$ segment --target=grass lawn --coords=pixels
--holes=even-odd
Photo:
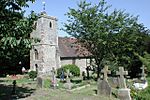
[[[35,85],[31,85],[36,83],[35,82],[35,81],[30,80],[26,78],[20,78],[22,79],[17,79],[16,82],[16,89],[15,87],[16,91],[16,95],[15,97],[22,98],[24,98],[31,95],[35,90]],[[11,100],[14,98],[14,94],[13,96],[12,94],[13,86],[12,82],[13,84],[13,79],[6,77],[8,78],[0,78],[0,100]]]
[[[21,78],[23,79],[17,79],[17,83],[16,90],[17,99],[24,100],[111,100],[104,96],[98,96],[95,94],[97,86],[96,87],[96,82],[91,84],[91,85],[85,88],[78,90],[70,91],[62,89],[63,88],[52,90],[54,89],[48,88],[44,88],[40,89],[39,87],[37,90],[36,85],[36,81],[33,81],[26,78]],[[12,92],[12,82],[14,81],[9,78],[0,78],[0,100],[11,100],[13,98],[11,94]],[[117,100],[114,98],[110,99],[112,100]]]
[[[43,88],[41,89],[36,87],[36,81],[31,80],[26,78],[16,79],[17,84],[16,87],[16,94],[18,99],[24,100],[118,100],[112,96],[112,98],[111,99],[107,97],[103,96],[100,96],[96,95],[97,86],[95,81],[85,81],[82,83],[80,84],[90,83],[90,86],[86,86],[85,88],[79,89],[81,90],[75,89],[70,91],[63,88],[63,83],[59,83],[60,87],[57,89],[53,90],[53,89],[49,87],[50,81],[47,81],[46,85],[45,87],[47,88]],[[0,78],[0,100],[10,100],[14,97],[11,95],[13,87],[12,81],[13,83],[13,80],[9,78]],[[131,91],[135,93],[134,98],[133,100],[150,100],[150,86],[148,86],[145,90],[137,91]],[[150,78],[147,78],[149,83],[150,85]]]
[[[29,97],[24,100],[118,100],[114,98],[111,99],[104,96],[100,96],[94,95],[95,93],[96,87],[94,86],[89,86],[91,87],[87,87],[83,89],[74,91],[67,91],[59,89],[54,90],[52,89],[41,89],[37,90],[35,94],[30,97]]]

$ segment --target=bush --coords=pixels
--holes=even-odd
[[[79,67],[73,64],[68,64],[61,67],[62,68],[57,69],[57,73],[58,77],[60,77],[62,73],[63,70],[65,74],[67,71],[68,68],[70,72],[73,76],[79,76],[80,75],[80,71]]]
[[[37,72],[35,71],[31,71],[28,73],[30,78],[34,80],[34,78],[38,77],[37,76]]]
[[[49,80],[51,79],[45,79],[44,82],[44,88],[50,88],[51,81]]]

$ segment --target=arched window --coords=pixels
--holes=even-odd
[[[50,20],[49,27],[52,28],[52,22]]]
[[[38,56],[39,56],[37,49],[34,50],[35,54],[35,60],[38,60]]]

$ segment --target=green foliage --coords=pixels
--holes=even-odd
[[[45,79],[44,82],[44,88],[50,88],[50,83],[51,85],[50,79]]]
[[[60,77],[63,69],[64,73],[67,73],[67,69],[69,69],[70,73],[74,76],[79,76],[80,75],[80,71],[79,67],[73,64],[67,64],[69,65],[65,65],[58,69],[57,68],[57,73],[58,77]]]
[[[97,5],[93,5],[90,3],[88,3],[84,0],[79,3],[77,9],[71,8],[69,8],[69,12],[65,15],[68,17],[68,21],[64,25],[64,31],[65,31],[70,35],[78,39],[78,43],[82,46],[86,48],[87,48],[87,50],[93,54],[97,67],[98,77],[100,72],[102,68],[103,61],[107,60],[113,62],[117,66],[124,66],[128,68],[126,69],[130,69],[128,67],[132,65],[132,61],[135,60],[135,56],[133,52],[136,52],[141,55],[144,51],[146,49],[145,46],[145,40],[149,35],[148,36],[149,31],[145,29],[145,28],[142,24],[138,24],[138,17],[135,17],[131,15],[130,14],[120,10],[115,10],[110,13],[108,13],[108,8],[109,10],[110,6],[107,6],[105,0],[100,0],[100,1]]]
[[[30,38],[30,33],[32,32],[33,28],[33,23],[37,18],[36,14],[33,11],[28,17],[24,17],[24,12],[26,12],[22,10],[22,7],[28,7],[27,1],[28,2],[33,2],[36,0],[1,0],[0,3],[0,24],[0,60],[0,64],[4,66],[18,66],[18,64],[21,60],[22,61],[26,62],[29,56],[29,51],[31,47],[31,42],[34,40]]]
[[[37,76],[37,72],[35,71],[31,71],[28,73],[30,78],[34,80]]]
[[[146,69],[149,74],[150,72],[150,54],[146,52],[144,52],[144,56],[141,56],[136,53],[134,54],[139,57],[139,58],[146,67],[148,69]]]

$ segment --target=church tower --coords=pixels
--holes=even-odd
[[[60,67],[60,57],[58,51],[58,45],[57,24],[57,19],[54,17],[49,16],[44,12],[43,11],[38,19],[34,24],[35,28],[31,34],[31,38],[39,39],[39,42],[35,42],[32,44],[32,48],[30,52],[30,70],[33,70],[38,72],[38,75],[50,75],[53,67],[56,69]]]

